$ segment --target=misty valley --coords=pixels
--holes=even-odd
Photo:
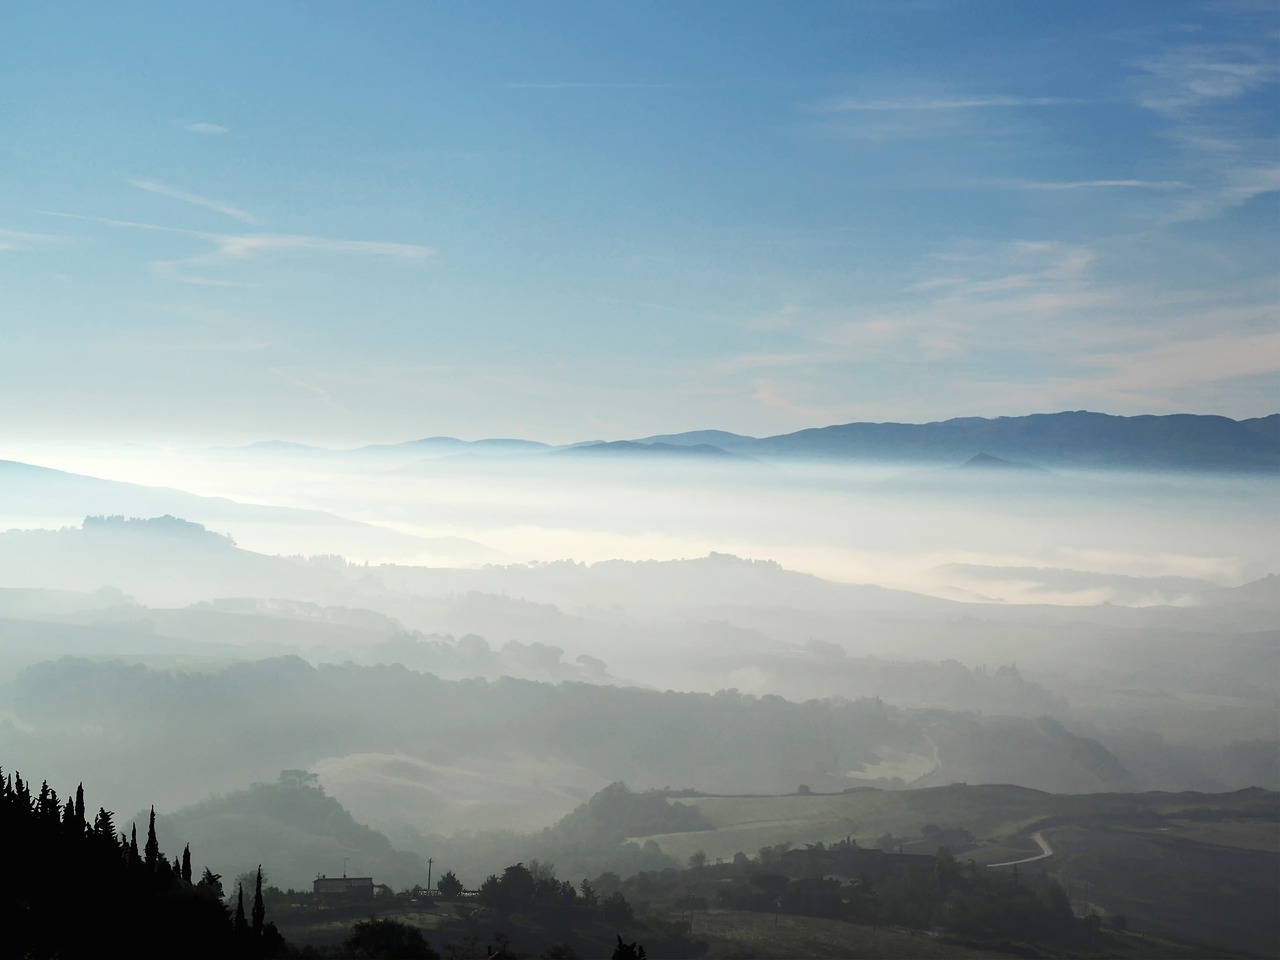
[[[34,862],[53,857],[111,877],[157,917],[137,950],[203,937],[179,956],[451,956],[1274,956],[1280,946],[1280,514],[1280,420],[1063,414],[921,425],[856,424],[759,439],[712,431],[572,445],[438,439],[340,450],[269,442],[240,448],[44,450],[0,462],[0,806]],[[25,937],[27,955],[87,956],[92,942],[52,934],[59,908],[10,875],[3,925]]]

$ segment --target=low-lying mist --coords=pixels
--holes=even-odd
[[[1232,587],[1280,569],[1274,478],[1269,475],[1050,470],[1022,465],[841,464],[732,458],[703,461],[574,455],[574,449],[509,457],[454,453],[432,458],[394,447],[377,453],[267,448],[142,455],[128,451],[87,456],[47,451],[42,464],[130,483],[177,488],[197,495],[330,514],[403,535],[378,537],[366,527],[301,516],[233,515],[213,504],[182,513],[254,551],[271,554],[338,554],[357,562],[471,566],[487,563],[676,559],[719,553],[775,560],[788,568],[843,582],[875,584],[955,599],[1021,603],[1150,605],[1183,603],[1207,583]],[[62,514],[34,517],[43,526],[77,523],[86,514],[112,513],[119,498],[85,490]],[[32,524],[12,514],[0,518],[8,527]]]
[[[978,456],[953,462],[841,462],[615,448],[490,448],[433,442],[349,451],[305,449],[26,451],[0,470],[0,676],[0,758],[51,778],[91,780],[109,808],[131,812],[153,802],[188,833],[213,839],[237,822],[300,877],[316,859],[364,855],[382,872],[411,874],[435,850],[465,851],[474,831],[532,830],[540,856],[555,853],[555,834],[537,834],[609,784],[736,793],[920,788],[955,783],[1008,783],[1060,793],[1280,787],[1278,665],[1280,522],[1273,474],[1073,469]],[[313,771],[328,796],[306,794],[319,834],[282,833],[280,771]],[[578,862],[623,871],[670,862],[656,841],[623,853],[616,837]],[[490,839],[480,846],[496,859],[516,841]]]

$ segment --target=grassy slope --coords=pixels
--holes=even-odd
[[[680,797],[679,802],[694,806],[715,826],[711,830],[650,837],[666,852],[682,861],[696,850],[703,850],[711,860],[731,858],[738,851],[753,855],[763,846],[779,843],[829,842],[850,834],[861,844],[868,845],[887,832],[896,836],[918,836],[925,823],[970,830],[980,842],[998,846],[1027,832],[1044,818],[1059,816],[1108,816],[1147,809],[1167,813],[1211,805],[1217,808],[1243,810],[1276,800],[1275,795],[1248,791],[1215,795],[1183,793],[1056,795],[1009,785],[954,786],[902,791],[860,790],[834,795],[798,795],[767,797]]]
[[[396,851],[384,835],[356,821],[336,800],[317,789],[276,784],[256,784],[248,789],[208,800],[157,819],[157,832],[164,850],[177,850],[189,842],[198,873],[206,864],[229,883],[236,874],[262,864],[270,882],[283,887],[309,888],[312,879],[322,872],[332,876],[341,875],[345,863],[351,876],[373,876],[376,882],[404,886],[414,882],[426,871],[416,856]]]
[[[860,957],[907,958],[962,958],[992,956],[988,953],[944,943],[926,935],[885,929],[877,930],[865,926],[818,918],[721,910],[709,910],[693,914],[693,937],[709,942],[708,958],[749,957],[760,958],[837,958]]]
[[[1056,796],[1016,787],[955,785],[936,789],[892,792],[868,790],[834,796],[716,797],[681,799],[697,808],[715,825],[715,829],[655,837],[665,852],[682,859],[700,848],[713,860],[741,851],[751,855],[767,843],[829,841],[850,833],[863,844],[884,833],[917,836],[925,823],[970,829],[981,846],[960,856],[987,863],[1037,852],[1025,842],[1029,830],[1043,826],[1056,855],[1038,865],[1067,883],[1079,910],[1089,905],[1105,913],[1124,913],[1137,930],[1259,955],[1280,955],[1280,928],[1273,911],[1280,889],[1277,855],[1276,794],[1253,790],[1227,794],[1163,793]],[[1110,948],[1125,956],[1161,955],[1154,941],[1131,938]],[[1219,810],[1220,818],[1178,817],[1179,812]],[[1143,812],[1168,815],[1167,820],[1143,816]]]

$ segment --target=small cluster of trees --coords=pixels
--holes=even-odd
[[[568,909],[594,913],[607,922],[619,925],[630,923],[633,918],[632,908],[620,891],[614,890],[602,896],[589,880],[584,879],[578,888],[569,881],[556,879],[553,864],[532,860],[528,866],[522,862],[507,867],[501,876],[491,874],[480,887],[478,897],[481,903],[503,915],[530,909],[547,910]]]
[[[902,859],[876,850],[861,850],[849,839],[827,846],[817,843],[804,850],[793,850],[786,844],[763,848],[757,860],[739,854],[731,863],[711,864],[696,854],[689,858],[689,871],[640,872],[624,881],[620,887],[638,910],[692,911],[714,906],[727,909],[797,914],[913,928],[939,930],[978,941],[1005,940],[1076,945],[1086,942],[1091,932],[1090,919],[1074,917],[1067,895],[1059,884],[1044,876],[1025,877],[961,863],[943,846],[937,856],[916,855]],[[833,877],[843,874],[857,878],[844,884]]]

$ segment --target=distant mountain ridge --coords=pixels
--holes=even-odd
[[[785,434],[757,437],[710,429],[609,441],[599,439],[558,445],[519,439],[484,439],[468,441],[450,437],[433,437],[394,444],[374,444],[347,450],[334,450],[269,440],[236,449],[250,454],[405,457],[418,455],[429,460],[460,456],[502,458],[585,452],[598,459],[612,457],[734,461],[809,460],[996,466],[1003,460],[1022,467],[1069,467],[1093,469],[1244,471],[1280,471],[1280,413],[1238,421],[1223,416],[1188,414],[1123,416],[1084,411],[994,417],[965,417],[927,423],[857,422],[805,429]]]
[[[742,454],[707,443],[674,443],[639,441],[601,441],[557,449],[556,453],[566,455],[642,456],[687,459],[691,458],[740,459]]]
[[[1219,416],[1185,414],[1124,417],[1084,411],[991,418],[970,417],[922,424],[894,423],[847,423],[757,439],[716,432],[715,443],[728,451],[769,459],[789,458],[940,463],[964,463],[980,455],[1038,466],[1115,467],[1139,469],[1280,470],[1280,414],[1238,421]],[[709,430],[650,438],[671,445],[708,443]]]

